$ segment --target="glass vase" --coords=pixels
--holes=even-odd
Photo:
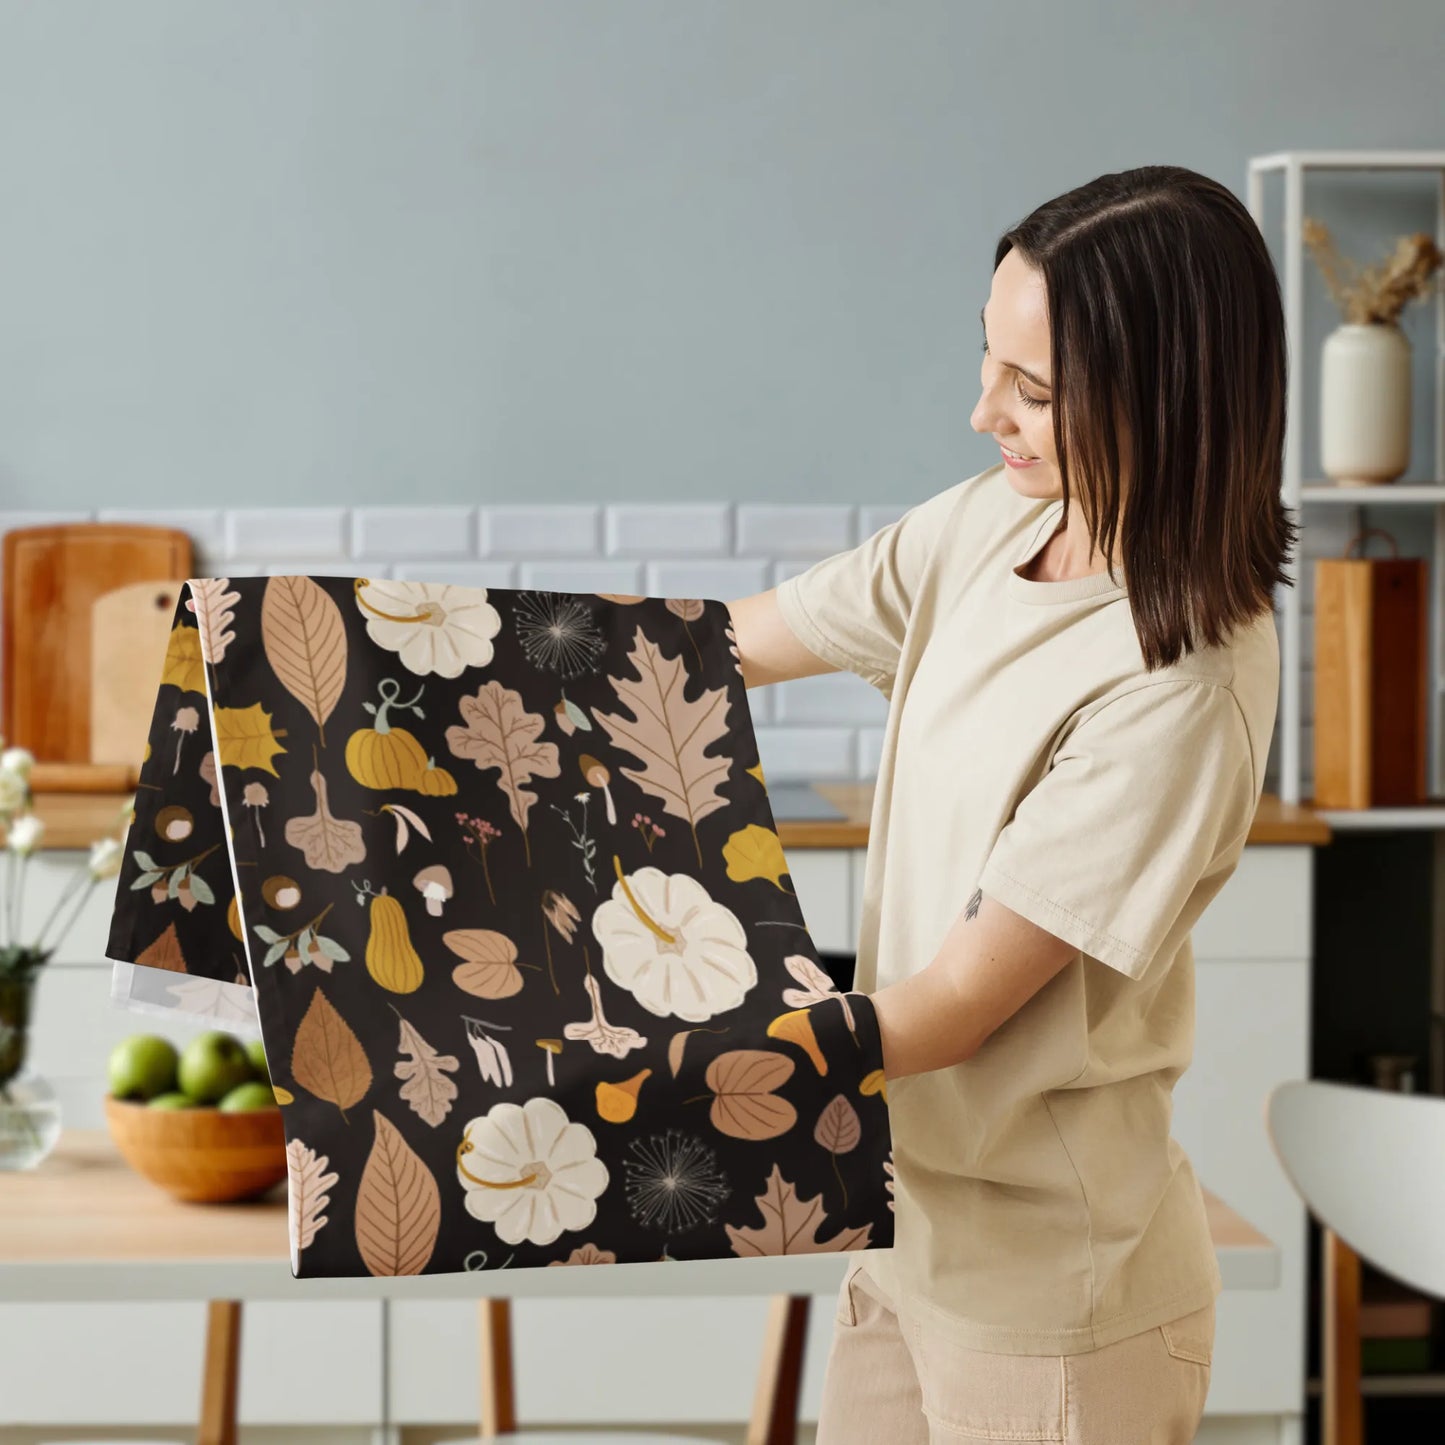
[[[29,1020],[39,965],[0,975],[0,1172],[34,1168],[54,1149],[61,1133],[61,1105],[50,1083],[26,1063]]]

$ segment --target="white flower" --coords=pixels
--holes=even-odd
[[[32,813],[23,815],[13,820],[8,829],[7,838],[7,847],[16,853],[24,855],[30,853],[38,844],[45,830],[44,822],[36,815]]]
[[[25,779],[16,773],[0,769],[0,815],[7,815],[17,811],[25,804],[27,788]]]
[[[116,838],[106,838],[95,841],[91,846],[88,867],[89,875],[95,882],[117,876],[121,867],[123,856],[123,846]]]
[[[16,773],[23,779],[28,779],[34,760],[33,753],[22,747],[13,747],[0,752],[0,770]]]

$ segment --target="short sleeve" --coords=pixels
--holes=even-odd
[[[1221,683],[1174,679],[1141,685],[1107,702],[1075,726],[1056,751],[1049,769],[1019,803],[996,839],[976,884],[982,892],[1131,978],[1140,978],[1171,932],[1186,933],[1235,867],[1260,798],[1248,730],[1235,694]]]
[[[775,598],[786,623],[812,652],[835,667],[855,673],[890,694],[914,602],[939,533],[960,491],[956,486],[925,499],[851,549],[826,557],[777,585]]]

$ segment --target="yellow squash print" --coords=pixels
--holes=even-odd
[[[368,971],[376,982],[391,992],[408,993],[415,991],[423,981],[422,962],[411,941],[405,915],[399,900],[388,894],[373,895],[370,911],[370,929],[365,958]]]

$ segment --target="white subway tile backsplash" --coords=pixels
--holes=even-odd
[[[542,590],[577,591],[593,591],[622,594],[644,595],[641,564],[619,561],[550,559],[523,563],[519,567],[520,586]]]
[[[230,510],[226,516],[226,548],[228,557],[259,558],[266,561],[295,558],[344,558],[348,556],[348,518],[344,508],[287,507]]]
[[[224,547],[224,510],[218,509],[101,509],[96,513],[96,521],[180,529],[191,537],[197,563],[203,558],[220,556]]]
[[[601,556],[601,507],[596,505],[551,504],[547,505],[488,505],[481,508],[479,514],[479,554],[484,557],[500,556],[535,557],[539,555],[556,556]]]
[[[389,564],[378,562],[365,562],[339,558],[289,558],[263,566],[262,570],[269,575],[302,575],[344,577],[370,576],[376,578],[386,578],[392,576],[392,569]]]
[[[643,556],[665,553],[685,555],[729,555],[732,551],[732,505],[725,503],[681,503],[677,504],[613,504],[605,509],[604,551],[610,556]]]
[[[644,570],[645,589],[649,595],[663,597],[715,599],[728,602],[768,589],[768,563],[762,559],[736,559],[713,561],[658,561],[647,564]]]
[[[94,511],[81,511],[11,510],[0,512],[0,535],[14,529],[92,521],[96,519]]]
[[[844,504],[760,504],[744,503],[737,506],[736,551],[741,555],[755,553],[772,557],[796,554],[829,554],[849,548],[854,541],[855,507]]]
[[[859,780],[876,780],[886,730],[882,727],[862,727],[857,730],[857,775]]]
[[[899,519],[913,504],[883,504],[862,506],[860,512],[858,541],[865,540],[883,527]]]
[[[352,555],[357,558],[394,558],[401,553],[420,558],[469,558],[475,553],[475,508],[446,506],[357,508],[352,519]]]
[[[411,560],[403,560],[392,563],[391,574],[394,578],[416,581],[444,583],[463,587],[484,588],[496,587],[513,588],[517,586],[517,565],[509,562],[426,562]]]
[[[764,726],[756,728],[760,762],[768,782],[787,780],[855,780],[854,729],[843,727]]]
[[[789,680],[775,685],[777,721],[788,724],[843,723],[881,726],[887,718],[888,701],[880,691],[857,674],[849,671],[838,671]]]

